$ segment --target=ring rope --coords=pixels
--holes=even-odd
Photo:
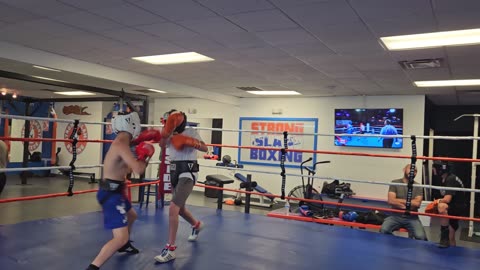
[[[386,135],[354,134],[350,134],[314,133],[310,133],[290,132],[289,135],[298,135],[321,136],[325,137],[346,136],[354,137],[397,138],[402,138],[406,139],[411,138],[412,135]],[[55,119],[39,117],[32,117],[13,115],[0,114],[0,118],[13,119],[29,120],[50,121],[60,122],[67,123],[74,123],[74,120],[68,119]],[[219,131],[228,132],[243,132],[258,133],[279,134],[283,134],[283,131],[269,131],[229,129],[218,128],[196,127],[186,127],[201,130]],[[480,137],[468,136],[429,136],[419,135],[415,138],[422,139],[431,139],[454,140],[480,140]],[[106,125],[110,125],[112,122],[99,122],[83,121],[80,123],[89,124]],[[156,125],[142,124],[141,127],[161,127],[164,125]]]
[[[64,192],[60,193],[54,193],[39,195],[28,196],[22,197],[10,198],[4,199],[0,199],[0,203],[6,203],[23,201],[34,200],[50,198],[66,196],[70,196],[68,192]],[[151,185],[157,184],[161,181],[156,181],[152,182],[140,183],[134,184],[130,184],[126,186],[128,187],[135,187]],[[89,193],[96,192],[99,190],[97,189],[89,189],[91,190],[74,191],[73,194],[84,194]]]
[[[301,152],[319,154],[346,155],[356,156],[373,157],[400,158],[408,159],[412,156],[404,155],[396,155],[378,154],[374,154],[358,152],[345,152],[335,151],[313,150],[292,149],[288,149],[287,152]],[[0,137],[0,140],[13,141],[34,141],[51,142],[55,141],[60,142],[73,142],[73,140],[69,139],[36,138],[22,138],[4,137]],[[440,157],[433,157],[417,156],[417,159],[426,160],[440,160],[445,161],[468,162],[476,162],[480,163],[480,159],[464,158]],[[233,145],[211,144],[206,144],[207,146],[231,148],[248,149],[270,150],[273,151],[281,151],[281,148],[267,147],[243,146]],[[76,141],[78,142],[106,143],[114,142],[111,140],[86,140],[80,139]]]
[[[338,206],[342,206],[361,209],[375,210],[380,211],[398,213],[404,214],[404,210],[400,210],[391,208],[375,207],[358,205],[354,204],[342,203],[319,200],[291,197],[286,196],[285,199],[319,204],[324,204]],[[200,184],[196,184],[195,186],[218,190],[228,191],[241,193],[246,194],[279,198],[281,197],[281,195],[260,193],[261,192],[252,192],[243,190],[224,188],[213,186]],[[418,215],[434,217],[455,219],[462,220],[480,222],[480,218],[473,218],[458,216],[454,216],[435,214],[419,212],[409,212],[413,215]]]
[[[285,176],[304,177],[308,177],[317,179],[322,180],[328,180],[330,181],[337,180],[345,182],[380,185],[391,186],[408,186],[408,184],[402,183],[391,183],[393,182],[388,183],[371,181],[361,180],[346,179],[336,178],[321,176],[311,176],[299,174],[294,174],[290,173]],[[414,187],[426,188],[430,189],[445,190],[459,191],[472,192],[480,193],[480,189],[472,189],[449,187],[445,187],[428,185],[418,184],[414,184]],[[277,173],[273,172],[264,171],[238,168],[219,166],[199,165],[202,167],[217,169],[228,170],[240,171],[247,172],[260,173],[274,175],[278,175]]]
[[[413,190],[414,179],[415,175],[416,158],[417,154],[416,141],[415,135],[411,137],[412,142],[411,144],[412,150],[412,154],[411,158],[410,169],[408,177],[407,195],[406,202],[406,206],[405,213],[406,215],[410,215],[411,207],[411,202]]]
[[[73,140],[71,139],[63,139],[43,138],[26,138],[6,137],[0,137],[0,140],[7,141],[29,141],[48,142],[73,142]],[[78,139],[77,142],[83,142],[102,143],[110,143],[114,141],[112,140],[91,140]]]
[[[37,167],[17,168],[4,168],[0,169],[0,173],[3,172],[7,173],[8,172],[13,172],[32,171],[51,170],[57,169],[60,170],[65,169],[69,169],[72,167],[70,166],[52,166],[48,167]],[[103,165],[78,165],[77,167],[76,165],[76,169],[80,169],[95,168],[103,167]]]
[[[287,152],[296,152],[318,154],[346,155],[354,156],[373,157],[397,158],[399,159],[410,159],[412,156],[404,155],[398,155],[378,154],[374,154],[358,152],[347,152],[333,151],[315,150],[293,149],[288,149]],[[439,157],[417,156],[417,159],[424,160],[440,160],[445,161],[468,162],[476,162],[480,163],[480,159],[464,158]],[[252,149],[281,151],[281,148],[269,147],[243,146],[233,145],[211,144],[206,144],[207,146],[218,147],[232,148],[247,149]]]

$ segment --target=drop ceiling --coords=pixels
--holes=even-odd
[[[231,0],[180,0],[170,1],[148,0],[81,0],[42,0],[0,0],[0,41],[19,46],[114,69],[142,75],[145,82],[126,83],[124,78],[111,77],[107,80],[100,74],[93,76],[76,72],[46,73],[59,79],[66,79],[113,89],[142,89],[165,86],[162,82],[174,83],[178,88],[169,83],[168,95],[152,93],[154,97],[203,97],[205,92],[237,98],[256,97],[237,87],[255,87],[266,90],[295,90],[306,96],[397,95],[426,94],[435,104],[454,105],[480,105],[480,94],[475,93],[476,87],[418,88],[413,85],[413,80],[438,80],[480,78],[480,45],[388,52],[379,44],[379,37],[386,36],[474,28],[480,28],[480,0]],[[185,52],[194,51],[215,59],[213,62],[159,66],[155,66],[131,60],[136,56]],[[442,68],[404,70],[398,62],[439,57],[444,60]],[[33,72],[26,59],[0,59],[0,69],[26,73]],[[156,79],[155,83],[147,78]]]

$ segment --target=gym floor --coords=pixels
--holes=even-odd
[[[7,203],[0,204],[0,225],[13,224],[29,221],[67,216],[73,216],[81,214],[99,211],[101,210],[95,198],[95,193],[89,193],[70,197],[60,197],[38,200]],[[20,185],[20,178],[17,176],[8,176],[6,186],[0,197],[1,199],[44,194],[61,192],[65,192],[68,186],[68,178],[63,176],[45,177],[38,177],[28,178],[28,185]],[[193,192],[188,201],[188,205],[216,208],[216,199],[205,197],[203,192]],[[437,220],[433,219],[430,227],[425,228],[429,241],[439,242],[439,226]],[[83,178],[76,178],[75,186],[74,190],[83,190],[96,188],[98,184],[89,184],[89,179]],[[460,232],[457,232],[457,245],[463,247],[480,248],[480,243],[460,240]],[[255,214],[265,215],[273,209],[269,208],[252,207],[250,213]],[[244,212],[244,206],[233,206],[224,204],[223,209],[229,211],[235,211]],[[132,200],[135,202],[138,198],[138,188],[132,188]],[[465,222],[461,224],[462,228],[468,228],[468,224]],[[150,202],[148,208],[154,209],[155,205]],[[284,205],[278,204],[274,208],[280,208]],[[317,226],[327,226],[319,224]]]

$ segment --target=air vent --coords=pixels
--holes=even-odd
[[[244,91],[262,91],[264,90],[256,87],[235,87],[237,88]]]
[[[404,69],[409,70],[422,69],[435,68],[439,68],[443,66],[443,59],[441,58],[437,58],[435,59],[421,59],[409,61],[400,61],[399,63]]]

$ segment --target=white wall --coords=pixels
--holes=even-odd
[[[424,96],[389,96],[355,97],[303,98],[242,98],[240,106],[234,106],[197,99],[155,99],[155,119],[159,119],[164,112],[172,108],[186,112],[189,118],[223,118],[224,129],[238,129],[239,117],[289,117],[318,118],[319,122],[318,133],[333,133],[334,123],[334,108],[404,108],[404,134],[422,135],[424,131]],[[411,160],[401,159],[329,155],[317,155],[317,160],[331,160],[330,164],[321,165],[317,175],[342,179],[365,180],[379,182],[388,182],[402,176],[402,167]],[[353,152],[411,155],[411,144],[409,140],[404,141],[404,149],[380,149],[351,147],[353,148],[342,148],[334,146],[332,137],[318,137],[318,150]],[[352,188],[358,195],[386,199],[388,186],[352,183]],[[280,176],[253,173],[253,179],[272,193],[280,194],[281,180]],[[238,133],[224,132],[222,144],[231,144],[238,145]],[[287,177],[286,193],[295,186],[301,184],[301,178]],[[249,165],[245,168],[257,170],[280,172],[280,167],[260,166]],[[204,179],[205,175],[213,173],[228,173],[223,170],[210,169],[204,168],[201,172],[201,179]],[[233,149],[222,148],[222,155],[229,154],[233,158],[237,158],[237,151]],[[272,115],[272,108],[280,108],[284,111],[282,115]],[[420,155],[423,148],[423,140],[417,140],[417,148]],[[201,164],[215,165],[215,161],[200,160]],[[298,169],[287,168],[287,173],[301,173]],[[196,109],[197,113],[193,115],[188,114],[189,109]],[[315,186],[321,186],[324,180],[316,180]],[[421,171],[419,171],[417,181],[421,181]],[[422,164],[417,162],[418,167]]]
[[[23,162],[23,151],[24,147],[23,146],[24,142],[12,141],[11,144],[11,150],[15,149],[19,151],[10,151],[10,162]],[[25,120],[12,119],[11,130],[11,137],[20,138],[24,138],[23,132],[25,124]],[[30,138],[42,138],[43,126],[43,121],[38,121],[30,121]],[[37,151],[42,152],[42,142],[29,142],[29,148],[30,154]]]
[[[102,102],[63,102],[61,103],[55,103],[55,109],[59,119],[78,119],[82,121],[103,122],[104,114]],[[102,144],[89,142],[81,153],[77,155],[77,159],[74,165],[97,165],[102,163],[101,158],[102,148]],[[61,151],[59,155],[59,166],[68,166],[72,158],[72,154],[68,152],[65,143],[57,143],[57,147],[61,147]],[[87,124],[86,126],[88,134],[88,139],[103,139],[103,125],[97,125]],[[64,114],[63,110],[64,106],[68,106],[70,105],[78,105],[82,107],[89,107],[84,110],[91,114],[89,115]],[[65,133],[68,123],[58,123],[57,128],[57,138],[61,139],[68,137]],[[91,169],[77,169],[77,171],[88,172],[92,172],[96,173],[96,179],[101,177],[101,168],[93,168]],[[112,110],[110,106],[108,110]]]

